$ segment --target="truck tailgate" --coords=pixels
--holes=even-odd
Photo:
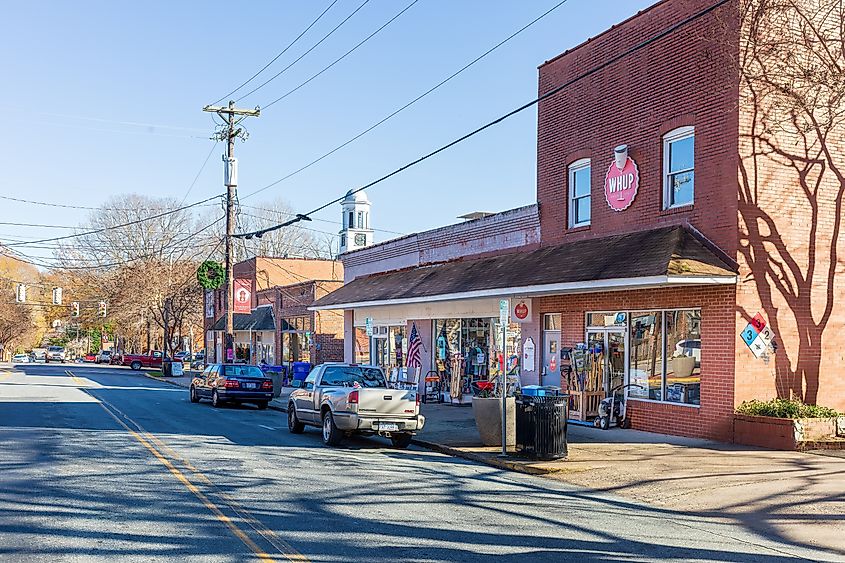
[[[363,416],[372,417],[384,416],[395,417],[413,417],[416,413],[416,392],[412,391],[381,388],[366,388],[359,391],[358,413]]]

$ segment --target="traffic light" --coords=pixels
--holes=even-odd
[[[25,284],[19,283],[17,285],[15,298],[16,302],[21,303],[26,302],[26,290],[27,288]]]
[[[100,301],[99,304],[99,316],[104,317],[108,316],[107,315],[107,305],[105,301]]]
[[[79,302],[73,302],[71,303],[72,311],[72,317],[79,317],[80,315],[80,306]]]
[[[55,305],[62,305],[62,287],[54,287],[52,291],[52,303]]]

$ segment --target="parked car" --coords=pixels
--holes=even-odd
[[[66,357],[66,353],[64,348],[60,346],[49,346],[46,351],[45,358],[45,363],[49,363],[51,361],[58,361],[64,364]]]
[[[183,362],[190,362],[191,360],[191,356],[190,352],[186,351],[179,351],[174,354],[174,360],[180,361]]]
[[[338,445],[344,436],[353,434],[388,436],[395,447],[406,448],[411,442],[413,435],[424,427],[425,419],[419,412],[420,395],[415,391],[389,389],[381,367],[343,363],[326,363],[314,367],[304,381],[304,387],[295,390],[291,393],[288,406],[288,428],[291,433],[301,433],[306,425],[321,427],[323,443],[331,446]]]
[[[105,363],[110,363],[112,352],[109,350],[102,350],[97,354],[96,359],[96,364]]]
[[[83,357],[83,362],[88,363],[95,363],[97,359],[97,355],[89,353],[84,356]]]
[[[21,353],[19,354],[15,354],[12,359],[12,362],[17,364],[18,363],[30,363],[30,356],[27,354]]]
[[[161,351],[154,350],[144,354],[124,354],[122,358],[122,365],[128,365],[134,370],[139,370],[143,367],[161,367],[163,354]]]
[[[226,403],[253,403],[260,409],[266,409],[273,396],[273,384],[271,379],[265,376],[257,366],[251,365],[211,364],[201,374],[193,378],[189,391],[190,401],[195,403],[203,399],[210,399],[214,407],[219,407]]]
[[[678,342],[675,347],[676,348],[675,355],[678,356],[691,356],[695,358],[697,364],[700,364],[701,358],[701,339],[686,339]]]

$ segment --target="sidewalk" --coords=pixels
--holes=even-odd
[[[422,404],[422,412],[426,417],[426,425],[415,441],[416,445],[500,468],[545,476],[588,488],[592,493],[612,493],[668,510],[667,518],[680,513],[742,526],[770,538],[836,551],[845,558],[845,459],[808,453],[774,451],[702,440],[613,428],[607,431],[575,425],[568,425],[569,456],[564,460],[539,462],[522,459],[514,455],[506,459],[499,458],[500,448],[481,445],[470,406]],[[273,400],[270,407],[285,412],[291,388],[285,388],[280,397]],[[163,378],[147,375],[184,388],[190,385],[190,377]]]

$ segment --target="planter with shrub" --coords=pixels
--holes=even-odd
[[[832,446],[845,447],[845,417],[833,409],[816,405],[808,405],[793,399],[774,399],[767,401],[754,400],[743,402],[736,410],[734,418],[734,443],[783,450],[801,450]]]

